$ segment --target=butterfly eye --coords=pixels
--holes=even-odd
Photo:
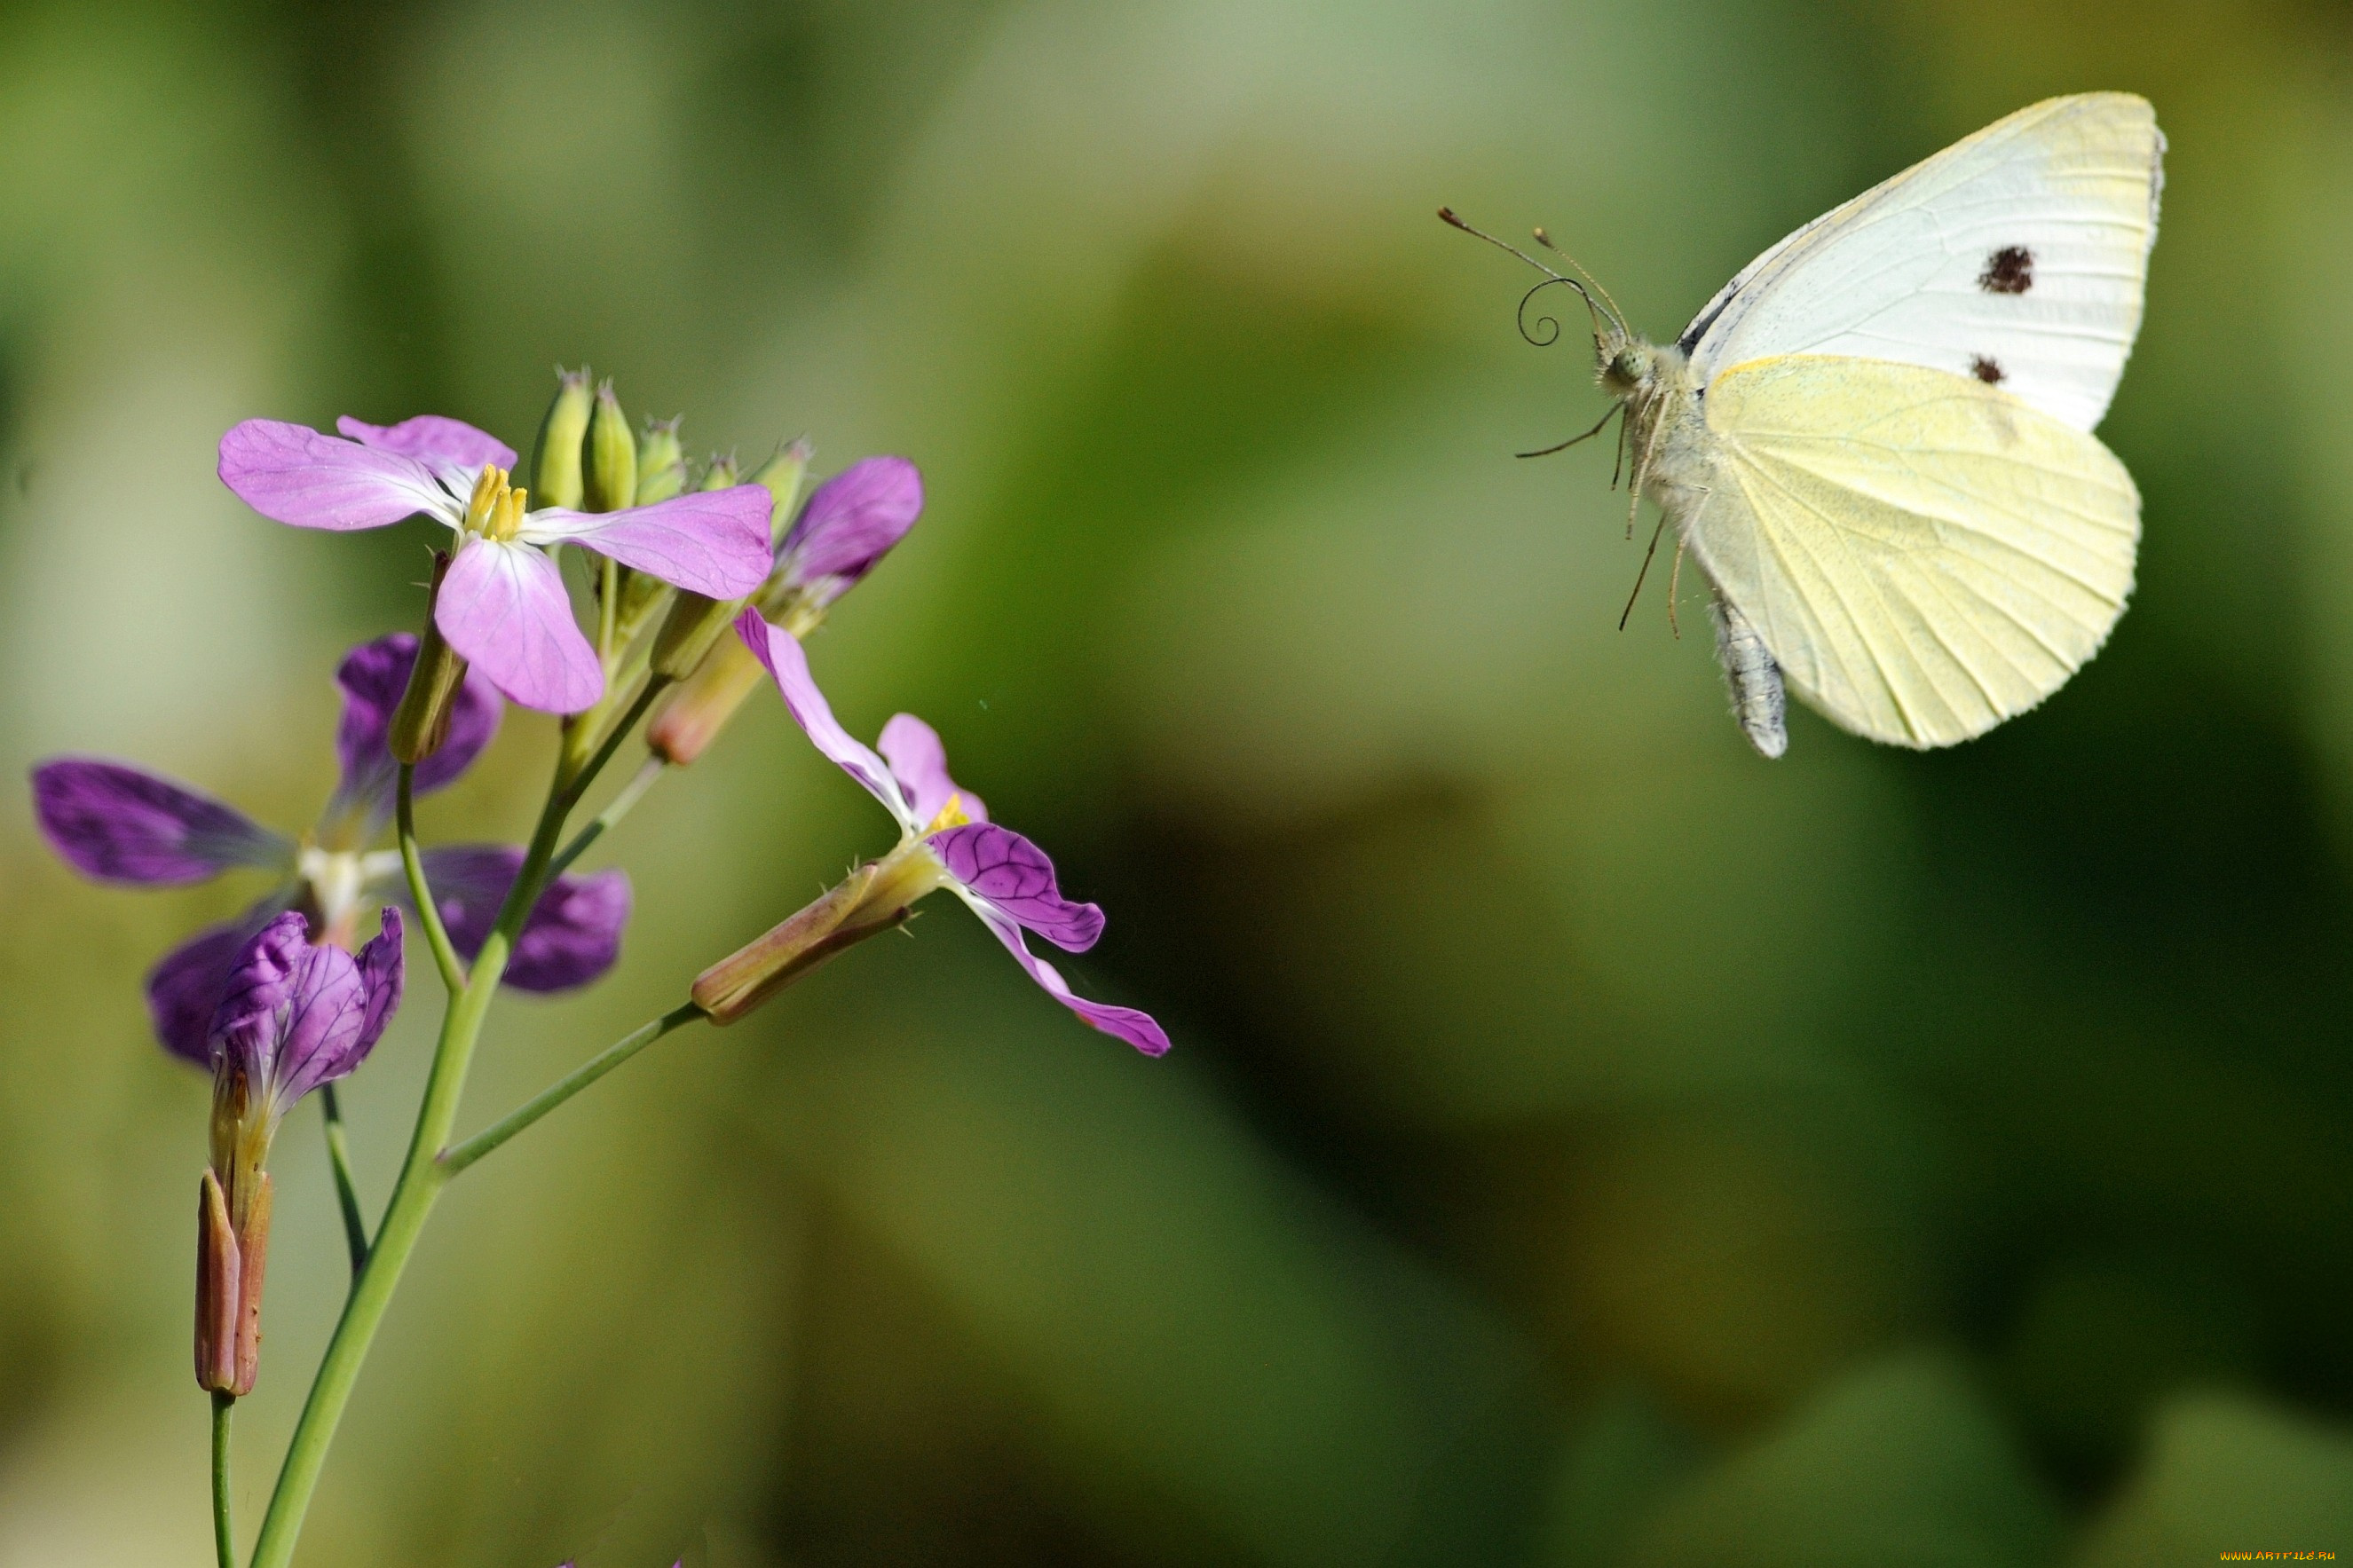
[[[1607,377],[1614,384],[1630,388],[1639,384],[1643,378],[1645,368],[1642,357],[1631,348],[1621,350],[1610,360],[1606,372]]]

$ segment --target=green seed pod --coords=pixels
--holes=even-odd
[[[620,510],[636,503],[638,475],[638,447],[608,379],[597,386],[595,411],[589,428],[586,510],[600,512]]]
[[[584,501],[583,456],[592,409],[588,368],[585,365],[577,372],[558,371],[560,386],[544,416],[536,445],[535,471],[531,488],[543,506],[578,510]]]

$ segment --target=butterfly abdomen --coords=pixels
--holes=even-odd
[[[1719,592],[1712,599],[1719,657],[1729,689],[1735,719],[1756,750],[1767,759],[1778,759],[1787,750],[1786,697],[1781,670],[1752,623]]]

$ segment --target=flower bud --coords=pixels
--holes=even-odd
[[[467,663],[451,649],[440,633],[435,616],[439,592],[450,563],[449,553],[438,551],[436,555],[424,626],[409,680],[385,737],[395,760],[412,766],[437,752],[448,736],[454,700],[467,671]]]
[[[245,1186],[243,1204],[233,1205],[216,1172],[208,1168],[200,1180],[195,1354],[196,1380],[207,1391],[240,1397],[251,1390],[258,1372],[259,1321],[272,1204],[272,1186],[267,1172],[255,1172]],[[243,1207],[242,1218],[233,1217],[237,1207]]]
[[[584,502],[583,451],[593,413],[587,366],[576,372],[559,371],[559,388],[546,413],[538,436],[533,481],[531,488],[543,506],[578,510]]]
[[[683,492],[687,477],[682,447],[678,434],[681,416],[665,421],[649,421],[638,443],[636,505],[652,505]]]
[[[717,1026],[730,1024],[847,948],[905,923],[917,899],[939,887],[944,872],[926,845],[915,840],[880,860],[861,866],[844,881],[749,945],[704,971],[692,984],[691,998]]]
[[[814,448],[805,437],[789,443],[754,476],[754,481],[766,487],[772,494],[771,545],[780,545],[793,518]]]
[[[766,678],[765,669],[739,639],[723,639],[716,643],[691,676],[667,696],[647,731],[648,747],[671,765],[685,766],[697,760],[738,709]]]
[[[595,410],[588,431],[588,466],[585,510],[602,512],[623,510],[635,504],[638,480],[637,444],[608,379],[597,386]]]

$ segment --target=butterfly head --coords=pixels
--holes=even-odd
[[[1617,331],[1596,331],[1595,339],[1599,382],[1605,391],[1617,398],[1631,397],[1643,391],[1656,379],[1658,372],[1658,353],[1652,346]]]

